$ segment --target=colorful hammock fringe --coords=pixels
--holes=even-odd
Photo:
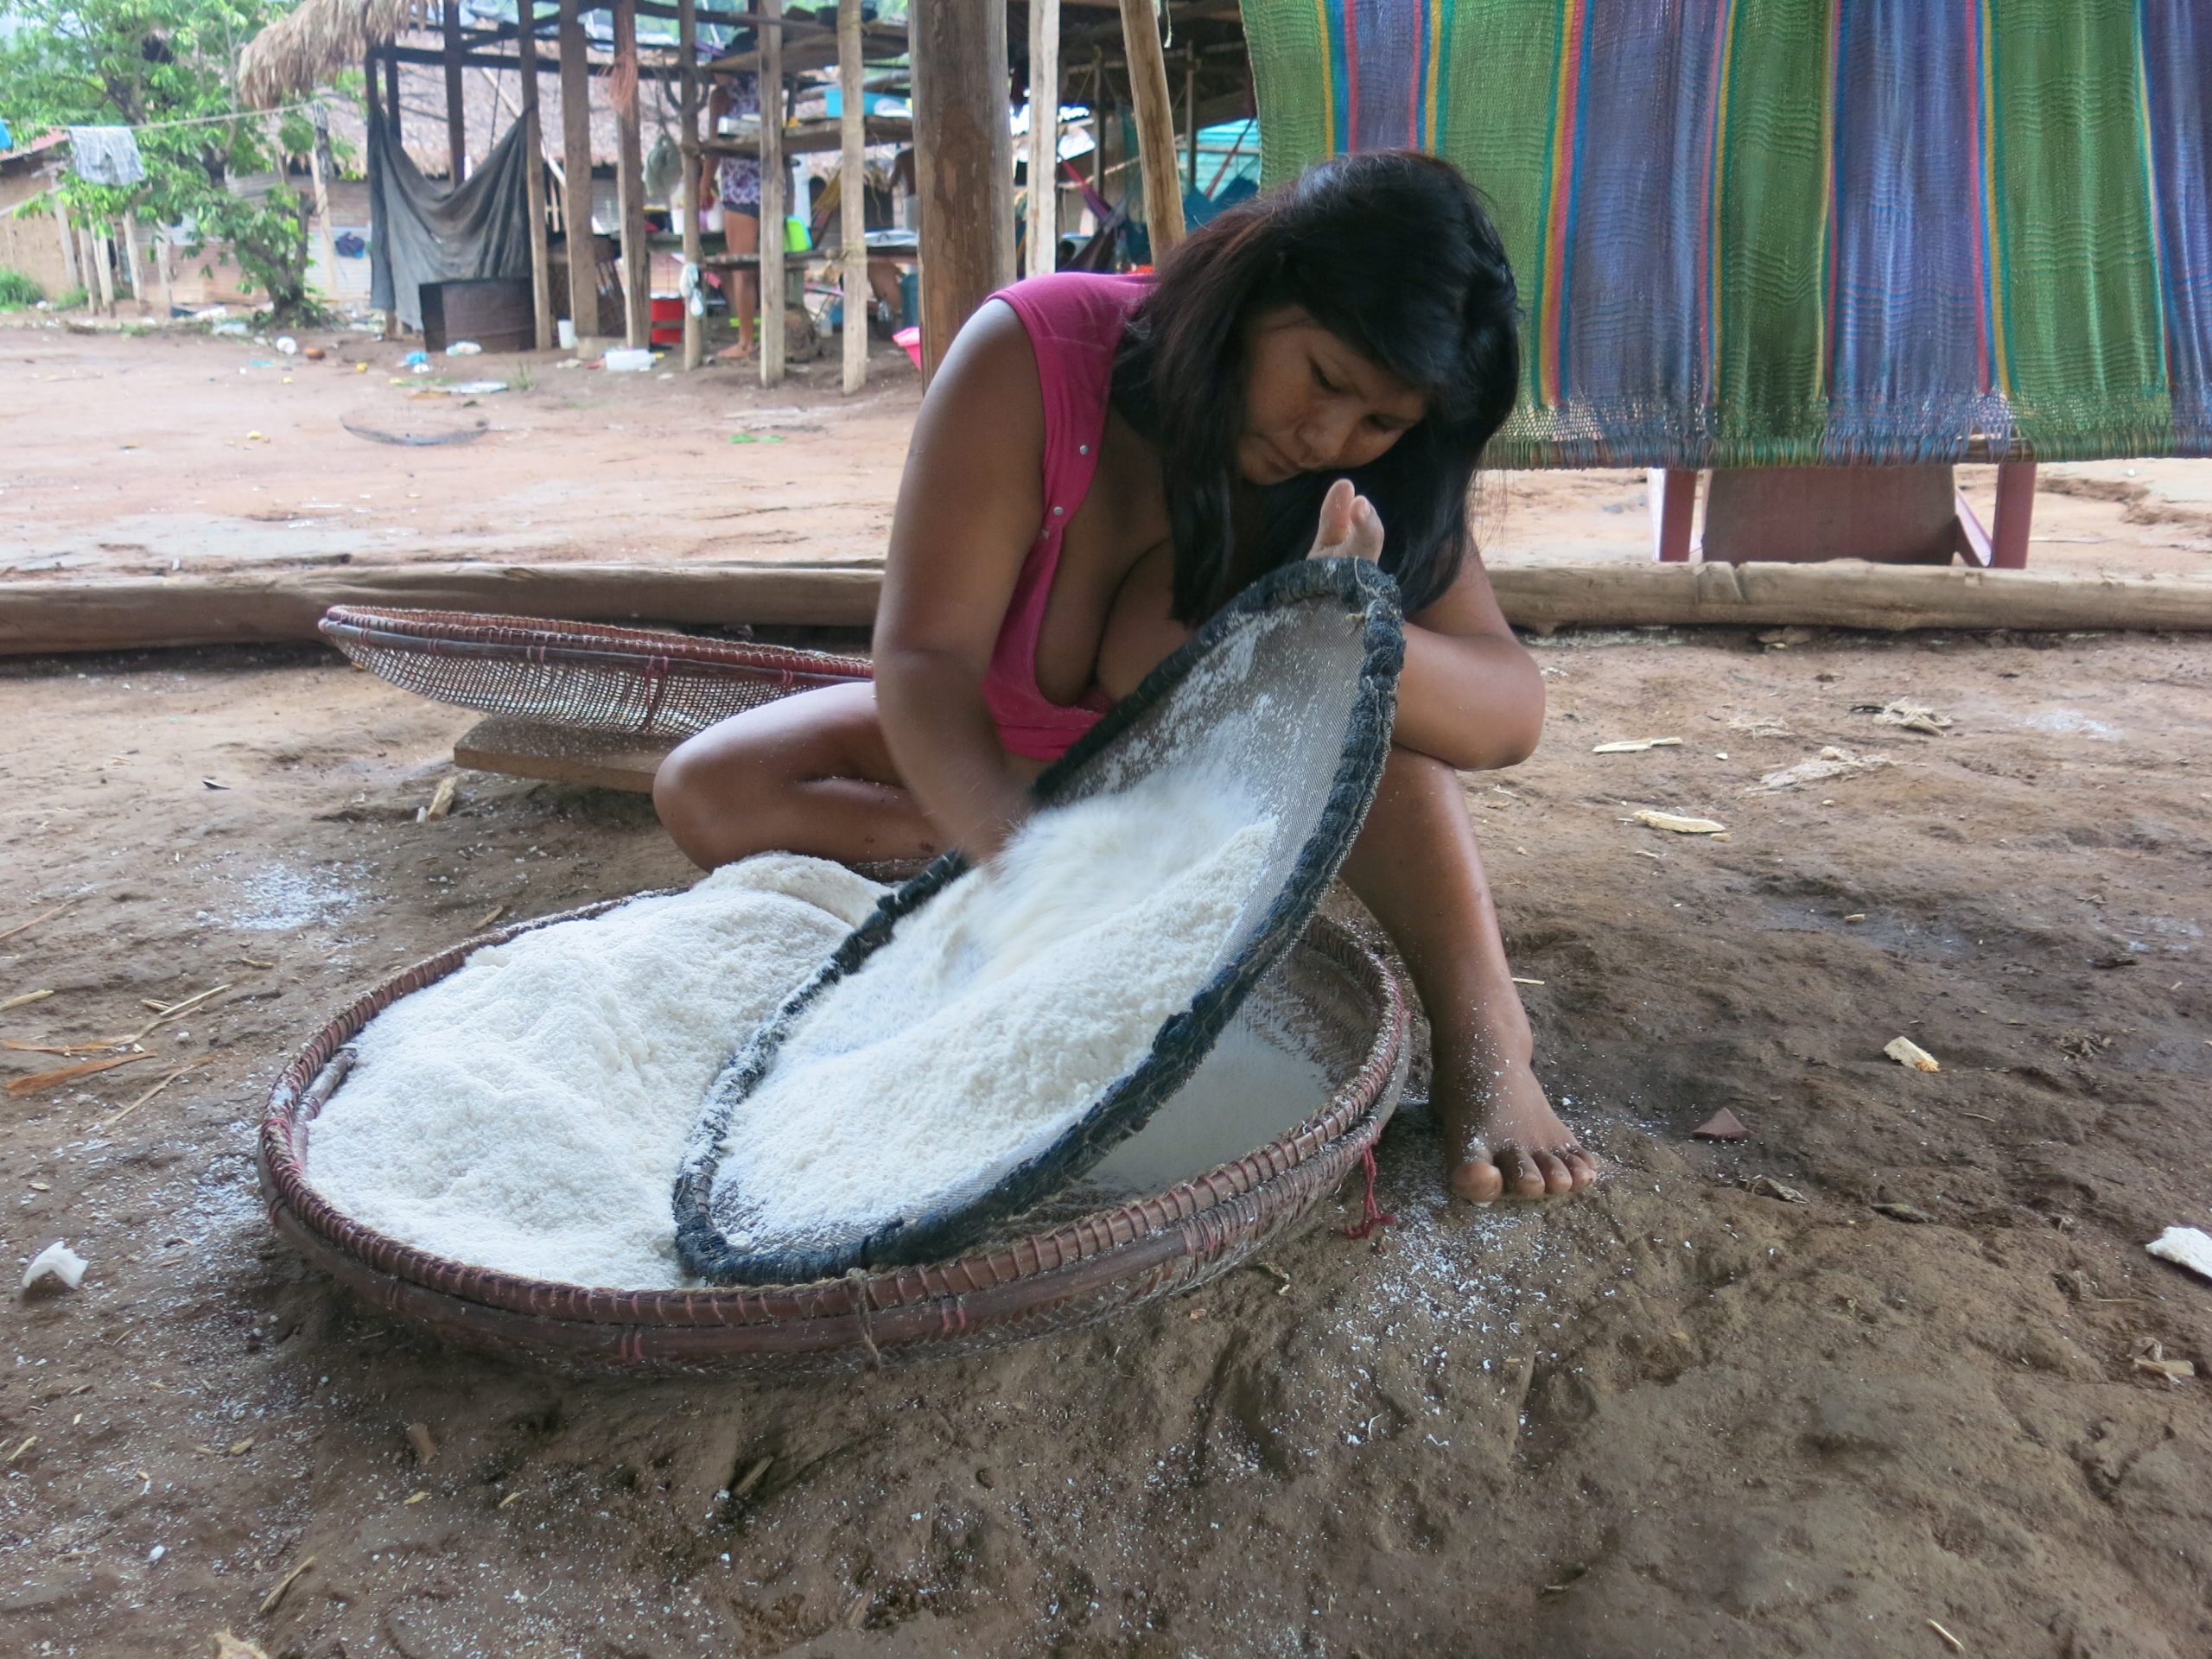
[[[1522,397],[1489,453],[1494,466],[1694,466],[1950,461],[1974,453],[2050,460],[2212,452],[2212,7],[2190,0],[1689,0],[1634,5],[1568,0],[1244,0],[1270,184],[1333,152],[1409,145],[1449,156],[1490,198],[1517,274],[1526,315]]]

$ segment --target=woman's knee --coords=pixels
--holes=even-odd
[[[652,787],[653,805],[661,822],[681,851],[705,869],[744,855],[748,849],[736,845],[736,833],[753,816],[732,810],[734,803],[749,793],[757,798],[760,790],[747,787],[747,774],[753,770],[742,749],[715,741],[712,730],[690,737],[664,757],[656,772]]]

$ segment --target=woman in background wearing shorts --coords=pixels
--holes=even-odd
[[[721,217],[728,251],[732,254],[758,253],[760,245],[760,168],[757,156],[732,156],[704,159],[697,200],[712,203]],[[751,358],[754,351],[759,289],[757,270],[741,269],[727,273],[724,291],[738,336],[736,342],[716,353],[718,360],[733,361]],[[759,115],[759,78],[752,72],[739,72],[716,79],[709,98],[707,130],[717,135],[724,116]]]

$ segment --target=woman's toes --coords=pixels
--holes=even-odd
[[[1532,1154],[1516,1146],[1508,1145],[1497,1153],[1497,1161],[1503,1180],[1503,1190],[1511,1196],[1522,1198],[1541,1198],[1547,1192],[1547,1181],[1543,1172]]]
[[[1447,1179],[1451,1190],[1456,1197],[1475,1203],[1487,1204],[1500,1197],[1504,1183],[1498,1167],[1480,1142],[1471,1145],[1466,1159],[1453,1166]]]
[[[1570,1166],[1562,1155],[1555,1153],[1541,1151],[1534,1154],[1535,1163],[1543,1176],[1545,1194],[1560,1195],[1573,1191],[1573,1177]]]
[[[1595,1183],[1599,1173],[1596,1159],[1580,1146],[1570,1146],[1561,1154],[1569,1167],[1573,1192],[1585,1191]]]

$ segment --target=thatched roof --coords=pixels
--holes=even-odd
[[[240,60],[238,85],[241,99],[251,107],[270,108],[329,82],[342,70],[360,67],[370,46],[388,43],[404,29],[429,16],[427,0],[305,0],[296,10],[264,29],[245,48]]]

